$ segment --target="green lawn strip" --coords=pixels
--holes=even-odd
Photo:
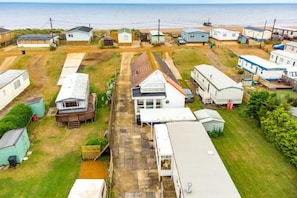
[[[226,121],[224,131],[224,135],[221,137],[212,139],[224,163],[239,191],[243,197],[292,197],[296,197],[297,191],[296,181],[297,179],[297,171],[287,160],[283,158],[277,150],[270,144],[265,141],[261,134],[261,131],[254,124],[252,120],[247,119],[240,117],[239,108],[229,111],[220,109],[218,110],[221,115]]]

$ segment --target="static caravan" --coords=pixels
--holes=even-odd
[[[58,41],[59,36],[55,35],[47,34],[25,34],[27,35],[23,35],[17,38],[17,46],[20,47],[49,47],[52,45],[56,45],[56,44]]]
[[[230,78],[222,72],[213,66],[204,64],[195,66],[193,71],[191,72],[191,76],[194,81],[198,84],[198,89],[197,87],[196,92],[202,99],[202,103],[210,103],[214,102],[216,104],[220,105],[224,105],[231,101],[234,104],[241,104],[242,102],[243,94],[244,90],[241,83],[237,83]]]
[[[295,53],[296,56],[297,54],[297,42],[294,42],[292,41],[285,44],[285,49],[283,50],[290,52]]]
[[[202,109],[195,111],[194,114],[199,122],[201,122],[204,127],[206,131],[211,132],[215,131],[216,132],[223,132],[224,128],[224,124],[225,122],[223,118],[221,116],[216,110],[208,109]]]
[[[239,198],[241,197],[238,191],[213,144],[203,126],[200,122],[171,122],[166,124],[170,141],[172,146],[173,155],[172,166],[172,179],[175,189],[176,197],[181,198],[196,198],[200,197],[215,198]]]
[[[273,29],[273,34],[276,34],[283,37],[283,38],[288,40],[295,39],[297,38],[297,29],[284,27],[276,26]]]
[[[237,41],[238,38],[240,34],[241,33],[237,31],[233,31],[221,28],[214,28],[210,30],[210,34],[209,36],[219,41]]]
[[[238,68],[239,67],[243,69],[249,73],[253,75],[259,76],[261,79],[271,81],[275,81],[281,79],[281,77],[284,71],[286,71],[286,67],[277,64],[261,58],[253,55],[241,55],[243,56],[239,56],[238,64]]]
[[[13,31],[0,27],[0,45],[1,47],[9,45],[11,42],[12,44],[12,42],[14,38],[14,31]]]
[[[27,152],[30,146],[30,143],[28,135],[27,130],[26,128],[19,128],[21,129],[16,129],[8,131],[4,134],[0,140],[0,166],[3,165],[7,165],[11,163],[9,159],[12,155],[14,158],[16,163],[21,163],[26,155]]]
[[[16,97],[21,93],[30,85],[30,81],[28,73],[26,70],[8,70],[0,75],[0,94],[1,98],[0,103],[0,111]]]
[[[272,34],[272,32],[268,30],[262,29],[263,28],[251,27],[249,26],[244,28],[242,34],[251,38],[257,41],[268,40],[271,38]]]
[[[204,43],[208,42],[209,38],[209,33],[203,30],[197,29],[182,29],[181,37],[187,42],[190,43]]]
[[[79,73],[75,73],[67,76],[62,85],[55,102],[57,108],[60,113],[82,112],[83,112],[87,111],[88,107],[89,91],[89,83],[88,74]]]
[[[172,167],[171,165],[173,152],[172,154],[172,149],[169,138],[166,124],[155,124],[154,127],[154,142],[155,152],[157,167],[159,175],[159,180],[161,180],[161,177],[166,176],[172,176]]]
[[[107,198],[107,188],[106,183],[104,179],[76,179],[68,195],[68,198]]]
[[[90,43],[92,39],[93,35],[93,31],[92,33],[93,28],[84,26],[80,26],[71,29],[65,32],[67,42],[84,43]]]
[[[297,54],[282,50],[274,50],[270,52],[270,61],[275,63],[279,65],[296,66],[297,66]]]
[[[132,45],[132,30],[127,28],[121,28],[123,29],[119,29],[118,32],[118,44],[121,45]]]
[[[148,34],[150,42],[150,43],[154,45],[163,44],[165,43],[165,35],[163,33],[156,30],[153,30],[149,31],[149,36]]]

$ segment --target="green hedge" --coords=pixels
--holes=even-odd
[[[32,117],[32,113],[31,109],[28,105],[22,104],[18,104],[11,109],[8,114],[5,115],[0,121],[0,136],[1,138],[4,134],[6,132],[10,130],[15,129],[26,127]]]

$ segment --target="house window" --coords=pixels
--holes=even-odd
[[[28,73],[25,73],[21,76],[23,77],[23,81],[26,81],[28,78]]]
[[[20,87],[21,85],[20,80],[18,80],[14,82],[14,88],[16,89]]]
[[[224,32],[223,37],[227,37],[227,34],[225,33]]]
[[[156,108],[161,108],[162,106],[161,105],[161,101],[162,100],[158,99],[156,101]]]
[[[288,66],[290,64],[290,60],[288,60],[287,62]]]
[[[75,107],[79,106],[77,102],[78,101],[71,101],[63,103],[63,107],[69,108],[70,107]]]
[[[144,109],[144,100],[137,100],[137,105],[138,109]]]
[[[234,33],[233,32],[232,37],[236,37],[236,34]]]
[[[6,91],[4,89],[2,93],[3,93],[3,96],[6,96]]]
[[[195,35],[194,34],[190,34],[190,38],[195,38]]]
[[[73,37],[73,34],[68,34],[68,37]]]
[[[280,58],[280,63],[284,62],[284,59],[282,58]]]
[[[161,156],[161,170],[170,170],[171,168],[171,156]]]
[[[146,102],[146,108],[153,108],[154,107],[153,104],[153,99],[148,99]]]
[[[129,40],[128,35],[124,35],[124,40],[127,41]]]
[[[201,35],[202,38],[206,37],[204,36],[206,35]]]

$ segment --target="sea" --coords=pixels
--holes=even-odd
[[[50,28],[67,29],[79,26],[87,26],[96,29],[117,29],[124,28],[139,29],[176,28],[197,28],[202,27],[204,22],[209,22],[214,26],[218,27],[231,26],[245,26],[270,27],[274,26],[297,27],[297,4],[88,4],[42,3],[0,3],[0,27],[8,29],[18,29],[33,28],[46,29]]]

